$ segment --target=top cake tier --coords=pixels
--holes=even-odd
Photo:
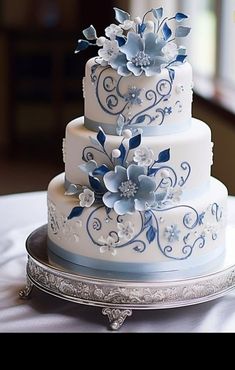
[[[191,119],[192,91],[192,70],[191,65],[187,62],[170,68],[174,71],[174,79],[172,79],[171,74],[167,68],[163,68],[160,73],[150,76],[143,74],[139,76],[132,75],[128,76],[120,76],[114,69],[109,66],[102,66],[96,62],[96,58],[91,58],[86,65],[86,72],[84,80],[85,118],[85,125],[87,129],[98,131],[101,126],[106,134],[116,135],[120,135],[123,129],[129,129],[134,130],[143,129],[143,136],[163,135],[175,133],[183,131],[190,127]]]
[[[132,19],[130,14],[123,10],[114,7],[115,22],[106,27],[103,36],[98,36],[95,28],[92,24],[82,32],[86,39],[79,39],[75,54],[91,46],[100,48],[97,56],[87,62],[83,87],[85,102],[85,125],[87,129],[98,132],[100,126],[108,135],[122,135],[123,130],[131,130],[133,134],[142,132],[143,136],[154,136],[172,134],[184,131],[189,128],[191,121],[192,87],[192,70],[190,64],[186,62],[187,54],[186,48],[181,43],[182,39],[190,33],[190,27],[184,26],[184,22],[188,19],[187,15],[179,12],[169,17],[164,15],[164,8],[150,8],[143,16]]]

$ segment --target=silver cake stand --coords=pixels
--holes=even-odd
[[[195,273],[190,276],[185,274],[179,277],[175,274],[164,275],[164,280],[159,274],[137,275],[133,274],[121,275],[109,272],[103,272],[68,263],[61,259],[49,253],[47,249],[47,226],[45,225],[32,232],[25,243],[28,255],[27,270],[27,285],[19,292],[20,298],[29,298],[34,286],[47,293],[71,302],[82,304],[102,307],[102,313],[108,316],[111,329],[118,330],[122,325],[127,317],[132,315],[132,310],[139,309],[143,310],[170,308],[191,305],[208,301],[222,296],[235,287],[235,250],[233,242],[235,237],[235,229],[229,226],[227,228],[227,236],[225,256],[219,267],[215,267],[210,271],[203,274]]]

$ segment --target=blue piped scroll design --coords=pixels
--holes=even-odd
[[[184,171],[181,175],[177,174],[175,170],[171,167],[166,165],[161,166],[155,175],[155,177],[159,177],[159,181],[156,190],[160,189],[174,188],[177,186],[182,187],[185,185],[188,180],[191,173],[191,167],[189,163],[185,161],[183,162],[182,162],[180,166],[182,171]],[[158,174],[163,170],[167,170],[169,172],[169,176],[162,179]]]
[[[212,215],[216,217],[216,221],[219,222],[221,220],[222,216],[223,215],[222,210],[217,203],[213,203],[211,209]]]
[[[100,207],[92,211],[87,220],[86,229],[89,236],[92,241],[96,246],[101,247],[102,245],[98,240],[102,233],[103,225],[107,223],[112,223],[113,227],[116,228],[117,223],[121,223],[125,221],[126,215],[122,216],[118,215],[114,212],[112,212],[112,216],[106,215],[106,211],[104,206],[100,206]],[[144,216],[142,212],[138,212],[140,225],[139,231],[134,235],[130,240],[122,242],[119,236],[117,231],[115,230],[111,230],[108,235],[115,239],[116,248],[118,249],[132,245],[135,252],[142,253],[146,250],[146,244],[143,240],[137,239],[143,232],[145,228],[144,221]],[[102,213],[105,217],[103,221],[101,221],[100,214],[102,209]]]
[[[103,245],[98,241],[100,236],[104,233],[109,222],[109,234],[115,241],[115,249],[127,247],[131,247],[134,252],[139,253],[144,253],[150,244],[154,243],[165,257],[175,260],[184,260],[188,259],[196,248],[202,249],[206,244],[207,235],[203,232],[204,217],[206,212],[199,213],[196,209],[188,205],[177,205],[179,206],[170,207],[162,209],[148,210],[144,212],[138,212],[138,228],[133,234],[130,240],[126,241],[119,237],[117,230],[117,224],[127,221],[128,215],[121,216],[112,211],[109,215],[103,205],[91,212],[87,220],[86,229],[89,236],[95,246],[100,247]],[[183,210],[182,214],[182,218],[177,220],[177,226],[180,231],[180,236],[178,242],[172,238],[171,244],[164,234],[165,225],[162,221],[167,213],[178,209]],[[222,208],[216,203],[214,203],[207,208],[208,214],[215,217],[215,225],[221,221],[223,215]],[[215,234],[212,231],[211,236],[212,240],[216,240]]]
[[[95,86],[95,90],[97,101],[104,112],[112,116],[116,116],[118,118],[121,114],[124,118],[124,127],[134,127],[135,125],[142,126],[147,126],[152,124],[161,126],[164,122],[166,116],[172,113],[173,108],[169,104],[169,99],[171,95],[173,80],[169,75],[169,79],[165,78],[157,82],[155,88],[144,91],[144,89],[139,89],[139,99],[132,101],[128,98],[128,93],[126,90],[126,84],[122,84],[126,79],[122,76],[115,78],[111,75],[107,75],[107,71],[113,71],[109,66],[105,68],[98,68],[100,64],[94,64],[91,69],[91,81]],[[131,117],[128,113],[130,113],[130,109],[133,104],[140,106],[140,111]],[[147,107],[143,109],[141,109],[141,105],[145,102],[149,103]],[[165,102],[166,105],[164,109],[159,107],[160,102]]]

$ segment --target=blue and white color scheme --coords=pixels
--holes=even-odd
[[[96,269],[123,272],[168,272],[199,268],[206,268],[222,258],[225,246],[225,234],[227,189],[221,182],[211,177],[212,153],[211,131],[207,124],[191,117],[192,95],[192,69],[186,58],[186,48],[177,45],[177,38],[186,36],[191,29],[182,23],[189,17],[177,12],[173,17],[165,18],[162,8],[152,9],[141,18],[133,20],[127,12],[114,7],[116,22],[105,29],[105,36],[99,36],[92,25],[82,32],[86,39],[79,40],[76,52],[86,49],[91,45],[99,47],[98,56],[87,61],[83,87],[85,103],[84,117],[79,117],[68,124],[63,142],[63,157],[65,164],[65,172],[52,179],[48,188],[48,246],[52,252],[71,262]]]
[[[120,142],[117,148],[113,148],[111,153],[108,152],[106,143],[108,139],[101,127],[95,138],[90,138],[90,146],[83,149],[82,159],[86,163],[79,165],[80,169],[87,174],[87,185],[66,183],[66,195],[78,198],[78,205],[73,209],[68,217],[70,219],[80,216],[85,208],[92,206],[94,202],[98,205],[103,204],[106,208],[108,213],[113,209],[118,215],[131,214],[137,211],[146,211],[150,209],[160,209],[180,201],[181,189],[185,184],[190,176],[191,171],[191,167],[189,163],[185,161],[181,163],[181,170],[184,171],[184,176],[179,177],[175,170],[169,166],[170,156],[170,147],[160,151],[155,159],[154,152],[150,148],[141,145],[142,137],[141,133],[128,137],[123,137]],[[102,153],[107,160],[106,164],[98,161],[95,154]]]
[[[48,225],[49,245],[50,249],[63,258],[72,262],[99,269],[128,272],[178,271],[207,264],[222,256],[225,242],[225,221],[227,190],[219,181],[211,178],[211,183],[207,193],[190,201],[191,204],[177,203],[160,208],[143,211],[137,211],[132,214],[119,215],[113,210],[109,210],[103,205],[87,208],[78,216],[72,218],[67,216],[77,204],[76,199],[64,195],[63,173],[51,181],[48,191]]]
[[[177,40],[188,35],[190,28],[181,24],[188,18],[186,14],[178,13],[169,18],[163,16],[163,8],[152,9],[145,14],[142,19],[132,21],[129,14],[115,7],[115,15],[118,24],[112,24],[105,29],[105,36],[98,37],[95,29],[92,25],[83,32],[87,40],[79,40],[76,52],[83,50],[92,45],[102,47],[98,52],[99,56],[87,62],[86,73],[83,86],[85,99],[85,125],[88,129],[98,131],[99,127],[103,128],[106,134],[121,135],[122,131],[127,128],[134,131],[139,128],[143,128],[143,135],[162,135],[182,131],[188,128],[191,122],[192,72],[190,64],[186,62],[186,49],[182,46],[177,46]],[[147,19],[152,16],[152,20]]]
[[[171,17],[164,17],[163,8],[151,8],[141,19],[139,18],[132,20],[128,13],[118,8],[114,8],[115,18],[118,24],[112,24],[105,29],[105,36],[98,37],[95,27],[92,25],[83,31],[86,40],[82,39],[78,40],[78,44],[75,53],[79,52],[86,49],[91,46],[101,47],[98,53],[97,63],[103,66],[111,66],[120,76],[129,76],[132,74],[138,77],[143,74],[149,77],[161,72],[162,68],[168,69],[171,80],[174,80],[174,71],[171,66],[182,64],[185,60],[187,56],[185,47],[178,47],[175,42],[179,38],[187,37],[191,29],[181,24],[189,17],[182,13],[177,13]],[[151,14],[152,20],[146,20]]]
[[[121,135],[123,130],[129,129],[135,132],[138,128],[142,128],[144,136],[162,135],[185,131],[191,124],[192,80],[192,70],[190,64],[186,62],[180,65],[172,67],[174,71],[174,80],[166,68],[153,76],[149,77],[143,74],[138,77],[132,75],[125,77],[118,75],[117,71],[108,66],[104,67],[97,63],[97,58],[93,58],[87,62],[86,69],[86,76],[84,80],[85,108],[85,127],[90,130],[98,131],[101,126],[107,134],[116,135]]]

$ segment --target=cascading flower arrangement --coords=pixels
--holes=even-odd
[[[101,47],[98,52],[99,57],[96,61],[103,66],[111,66],[120,76],[128,76],[132,74],[136,76],[143,74],[150,76],[160,73],[162,68],[168,69],[172,79],[174,78],[174,70],[169,67],[184,62],[187,56],[185,47],[178,47],[175,41],[177,38],[186,37],[189,33],[191,28],[180,25],[176,26],[174,33],[172,30],[172,22],[180,23],[187,19],[187,15],[178,12],[172,17],[163,17],[163,8],[153,8],[146,12],[142,19],[138,17],[131,21],[130,14],[118,8],[114,8],[115,14],[115,18],[118,24],[112,24],[105,29],[105,36],[98,37],[95,27],[92,25],[82,32],[86,39],[79,39],[75,54],[91,46]],[[153,17],[153,20],[147,20],[146,18],[150,13]]]
[[[85,154],[86,147],[84,150],[83,157],[85,164],[79,165],[80,169],[87,173],[88,177],[89,185],[84,185],[70,184],[65,194],[78,197],[78,206],[74,207],[67,219],[70,219],[80,216],[85,209],[91,207],[94,203],[104,205],[108,214],[113,209],[118,215],[131,214],[136,211],[142,212],[151,209],[160,209],[169,204],[179,201],[182,190],[178,187],[174,188],[169,181],[170,174],[168,170],[162,168],[161,164],[170,160],[170,148],[160,152],[155,160],[153,151],[149,148],[141,145],[142,133],[140,132],[134,136],[130,130],[125,130],[120,144],[118,148],[113,149],[111,153],[107,153],[106,144],[107,138],[101,127],[96,138],[90,138],[92,146],[90,148],[104,154],[108,159],[109,165],[103,164],[98,164],[93,157],[89,160]],[[157,184],[155,176],[161,170],[161,181]],[[129,158],[130,151],[134,151],[130,157]],[[88,155],[89,159],[92,156]]]

